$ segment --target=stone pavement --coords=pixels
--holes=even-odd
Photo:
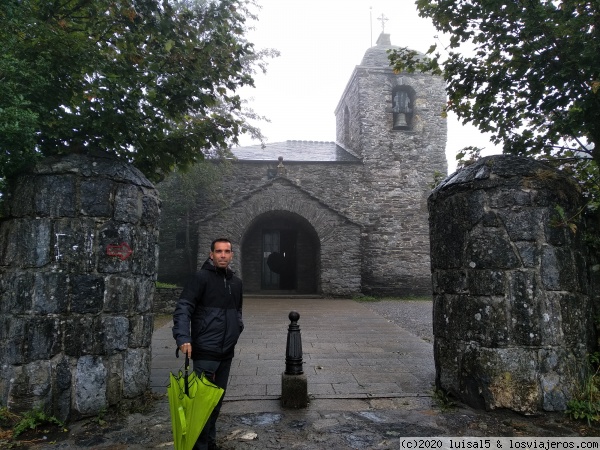
[[[244,317],[246,327],[239,341],[229,386],[218,423],[218,441],[222,449],[233,450],[292,449],[312,450],[331,449],[398,449],[400,436],[600,436],[600,430],[569,421],[562,413],[526,417],[505,411],[477,411],[460,404],[445,412],[431,397],[435,373],[432,352],[432,345],[370,310],[363,304],[350,300],[299,298],[250,298],[245,298]],[[86,448],[118,450],[173,449],[173,443],[166,390],[169,372],[180,370],[183,361],[174,357],[175,344],[171,336],[171,322],[155,330],[153,338],[152,387],[157,398],[148,412],[83,421],[69,425],[68,437],[49,436],[46,442],[37,440],[26,447],[33,450]],[[304,371],[307,376],[310,402],[307,408],[295,410],[283,409],[280,404],[281,375],[285,368],[285,352],[289,312],[293,310],[298,311],[304,354]],[[398,302],[398,308],[408,308],[411,302]]]
[[[277,400],[281,394],[281,376],[284,371],[289,311],[296,310],[300,315],[299,324],[302,338],[304,369],[308,382],[309,398],[315,399],[415,397],[430,395],[435,374],[432,345],[368,310],[360,303],[350,300],[338,300],[315,298],[264,298],[250,297],[244,299],[244,315],[245,329],[240,338],[233,363],[228,389],[224,401],[225,411],[236,407],[235,402],[257,400]],[[183,358],[175,359],[175,344],[171,334],[172,321],[154,332],[151,386],[154,392],[165,392],[170,371],[177,371],[183,365]]]

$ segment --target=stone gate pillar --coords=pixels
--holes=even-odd
[[[564,410],[585,370],[587,353],[594,345],[593,316],[586,275],[586,249],[580,242],[583,232],[580,222],[577,232],[559,224],[558,208],[562,208],[567,218],[575,216],[582,204],[582,198],[575,182],[547,165],[529,159],[505,156],[485,157],[451,176],[433,191],[429,199],[431,247],[434,299],[434,349],[437,387],[450,393],[471,406],[488,409],[505,408],[520,412]]]
[[[95,156],[73,155],[47,159],[12,183],[0,229],[0,403],[15,411],[26,411],[37,405],[63,421],[95,414],[124,400],[137,399],[148,389],[151,363],[151,340],[153,325],[151,310],[158,250],[159,199],[153,186],[136,168],[103,154]]]

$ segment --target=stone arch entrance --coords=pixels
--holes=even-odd
[[[282,293],[313,294],[318,292],[320,288],[319,270],[320,262],[320,243],[316,232],[312,225],[303,217],[295,213],[287,211],[270,211],[259,216],[250,224],[244,236],[241,244],[242,268],[244,275],[244,290],[249,293]]]
[[[242,263],[243,255],[251,246],[261,242],[262,235],[251,234],[252,230],[260,225],[275,223],[275,219],[282,219],[281,223],[292,229],[302,230],[309,234],[308,244],[296,245],[300,252],[307,250],[320,257],[315,264],[314,293],[332,296],[351,296],[361,291],[361,227],[283,177],[278,177],[217,213],[206,217],[199,224],[198,231],[199,253],[198,266],[202,264],[206,258],[211,241],[216,235],[229,237],[233,243],[234,253],[232,267],[243,279],[245,292],[250,292],[253,287],[252,280],[253,276],[246,273],[246,266]]]

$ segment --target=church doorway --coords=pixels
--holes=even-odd
[[[242,275],[245,293],[284,293],[313,294],[318,292],[319,286],[319,264],[320,246],[316,232],[310,223],[304,218],[297,214],[284,211],[273,211],[260,216],[249,226],[242,243]]]
[[[263,250],[262,279],[261,288],[264,290],[295,290],[297,286],[297,230],[276,229],[262,230]]]

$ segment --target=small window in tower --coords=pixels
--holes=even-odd
[[[176,233],[175,244],[175,248],[178,249],[184,249],[186,246],[186,233],[182,231]]]
[[[414,92],[409,86],[401,86],[394,89],[392,95],[392,101],[393,105],[392,109],[393,115],[393,129],[398,130],[408,130],[412,128],[412,122],[414,110],[413,101],[414,103]]]

